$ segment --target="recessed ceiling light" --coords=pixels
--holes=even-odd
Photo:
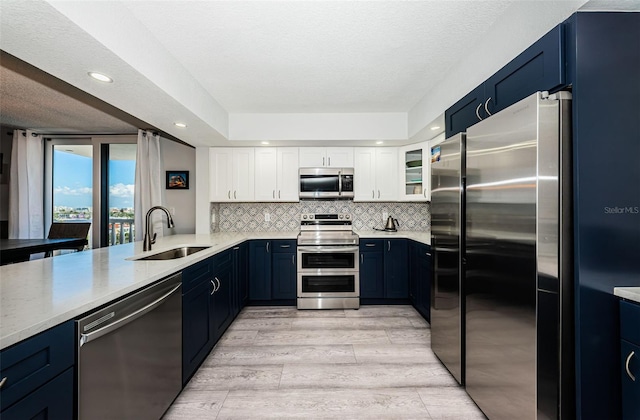
[[[385,143],[382,141],[375,141],[377,142],[375,143],[379,145]]]
[[[185,128],[188,126],[184,123],[178,122],[175,122],[174,125],[180,128]]]
[[[441,128],[440,126],[433,126],[429,129],[433,130],[437,130]]]
[[[113,81],[113,79],[101,73],[95,72],[88,72],[88,75],[97,80],[107,83],[112,83]]]
[[[267,141],[262,141],[261,144],[264,145],[268,145],[271,144]]]

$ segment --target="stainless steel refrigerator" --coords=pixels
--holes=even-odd
[[[573,378],[573,330],[571,229],[572,203],[571,179],[570,93],[562,92],[552,96],[536,93],[469,128],[467,132],[466,175],[465,324],[466,391],[490,419],[549,419],[574,417]]]
[[[431,243],[434,269],[431,285],[431,345],[434,352],[460,384],[464,384],[464,314],[462,257],[464,248],[465,226],[464,213],[465,147],[465,134],[460,133],[431,148]]]

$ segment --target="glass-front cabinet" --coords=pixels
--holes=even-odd
[[[429,165],[430,159],[428,142],[423,142],[405,146],[399,147],[399,153],[401,176],[401,188],[400,201],[428,201],[430,198],[430,187],[429,182],[430,176]]]

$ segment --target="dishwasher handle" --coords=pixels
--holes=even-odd
[[[171,290],[156,300],[137,310],[117,321],[100,328],[93,332],[86,334],[81,334],[80,339],[80,347],[113,331],[143,316],[164,303],[172,295],[179,290],[182,285],[180,282]]]

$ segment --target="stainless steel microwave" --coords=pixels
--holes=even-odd
[[[353,182],[354,168],[299,168],[299,199],[353,199],[354,195],[354,184]]]

